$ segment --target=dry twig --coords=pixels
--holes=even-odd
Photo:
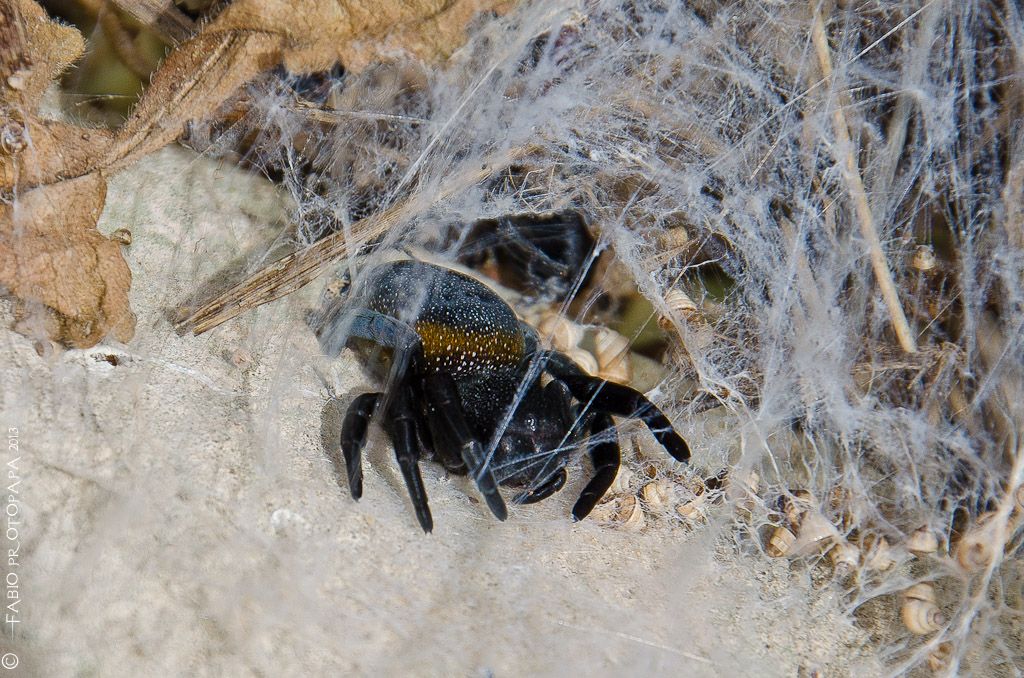
[[[307,249],[289,255],[265,267],[216,298],[204,304],[179,323],[179,328],[193,331],[197,335],[212,329],[244,312],[280,298],[313,281],[335,262],[343,257],[358,253],[362,247],[418,213],[449,198],[468,187],[486,179],[536,150],[532,146],[499,153],[479,169],[457,175],[445,182],[438,191],[421,191],[383,211],[353,224],[350,232],[340,231],[321,240]]]
[[[836,134],[837,148],[843,162],[843,176],[854,207],[862,236],[868,244],[873,269],[887,307],[899,342],[904,351],[911,353],[917,352],[916,342],[900,302],[891,271],[888,265],[876,227],[863,182],[854,153],[846,117],[840,104],[833,112],[833,126]],[[822,17],[816,1],[811,0],[813,13],[812,38],[818,57],[823,76],[827,79],[832,79],[833,73],[832,62]]]

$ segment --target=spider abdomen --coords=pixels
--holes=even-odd
[[[399,261],[378,266],[366,289],[364,305],[372,310],[410,325],[419,337],[422,348],[422,370],[447,373],[455,381],[469,424],[480,437],[489,437],[500,418],[514,398],[519,383],[521,363],[525,360],[527,342],[518,318],[505,301],[483,283],[459,272],[416,261]]]

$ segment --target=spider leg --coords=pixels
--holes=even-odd
[[[426,534],[432,531],[433,523],[426,493],[418,464],[420,453],[416,429],[416,415],[412,402],[410,390],[400,385],[390,412],[388,426],[394,442],[396,459],[402,473],[420,525]]]
[[[691,455],[688,445],[682,437],[678,435],[664,413],[646,398],[643,394],[628,386],[604,380],[587,374],[568,357],[556,351],[543,351],[540,355],[548,372],[567,385],[575,398],[585,404],[590,404],[594,411],[635,418],[642,420],[660,443],[672,457],[681,462],[688,462]]]
[[[592,441],[589,448],[589,453],[596,472],[585,487],[572,510],[574,520],[579,521],[588,515],[612,485],[620,465],[620,450],[614,428],[614,422],[608,413],[598,413],[594,418],[590,430]],[[602,440],[602,433],[611,432],[610,439]]]
[[[353,499],[357,500],[361,498],[363,487],[363,477],[361,463],[361,451],[366,441],[368,425],[381,397],[381,393],[367,393],[356,397],[349,407],[344,418],[341,430],[340,446],[345,462],[349,488]]]
[[[498,489],[497,483],[485,459],[481,445],[473,436],[466,421],[455,383],[451,376],[443,373],[430,373],[424,379],[424,395],[431,408],[431,420],[434,425],[434,434],[435,449],[458,449],[463,461],[491,511],[501,521],[507,519],[507,509]]]
[[[326,355],[337,356],[343,346],[353,337],[371,341],[381,346],[392,349],[392,362],[376,412],[389,413],[392,397],[414,358],[421,350],[420,338],[413,327],[403,321],[364,307],[350,311],[340,312],[322,321],[317,330],[318,340]]]
[[[512,501],[516,504],[531,504],[544,500],[560,490],[565,485],[567,478],[566,470],[564,468],[549,477],[536,488],[525,490],[517,495]]]

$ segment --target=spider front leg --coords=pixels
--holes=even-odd
[[[594,475],[585,487],[572,510],[573,519],[579,521],[586,517],[611,487],[620,467],[620,449],[612,417],[605,413],[599,413],[594,416],[590,429],[589,453],[595,470]]]
[[[395,395],[389,418],[388,424],[395,448],[396,459],[402,473],[419,522],[425,533],[431,533],[433,524],[426,494],[418,464],[420,453],[416,428],[417,417],[412,402],[410,390],[404,382],[397,387],[399,392]]]
[[[540,356],[544,369],[566,385],[578,401],[598,412],[640,419],[649,429],[658,441],[672,457],[681,462],[688,462],[691,454],[687,443],[674,429],[671,423],[661,410],[647,399],[643,394],[628,386],[594,377],[586,373],[565,355],[555,351],[543,351]]]
[[[368,426],[382,394],[378,393],[366,393],[355,398],[349,407],[344,418],[341,431],[341,449],[345,462],[349,488],[353,499],[357,500],[361,498],[363,490],[363,476],[361,464],[361,451],[365,444],[367,436]]]
[[[411,397],[406,387],[400,387],[392,402],[384,426],[393,442],[397,462],[401,471],[419,522],[425,532],[431,532],[433,525],[426,494],[418,464],[421,455],[416,414],[411,404]],[[367,393],[357,397],[349,407],[343,422],[341,434],[341,448],[345,460],[350,492],[356,501],[362,497],[363,479],[361,464],[361,451],[365,444],[370,421],[383,397],[381,393]]]
[[[498,489],[498,485],[484,456],[482,448],[469,429],[455,383],[451,376],[443,373],[430,373],[423,378],[424,392],[428,405],[432,436],[436,450],[444,449],[448,450],[457,449],[471,476],[494,516],[503,521],[507,518],[507,509]]]

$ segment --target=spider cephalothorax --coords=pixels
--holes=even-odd
[[[499,483],[524,487],[513,501],[530,504],[550,496],[565,484],[565,466],[585,434],[595,472],[571,511],[576,520],[586,517],[611,485],[619,467],[620,455],[611,414],[641,419],[674,458],[685,463],[691,456],[687,445],[661,411],[642,394],[629,387],[588,375],[565,355],[541,348],[535,331],[517,318],[513,310],[486,285],[464,274],[422,262],[402,261],[382,264],[370,271],[343,309],[329,317],[317,331],[326,351],[336,354],[343,342],[352,345],[369,342],[391,353],[384,392],[359,395],[350,406],[342,424],[341,443],[351,493],[357,500],[362,494],[361,453],[370,419],[377,410],[395,445],[396,456],[422,528],[429,533],[433,524],[417,462],[424,456],[435,459],[452,472],[470,474],[494,515],[503,521],[508,513],[497,487]],[[552,380],[541,387],[540,378],[546,372]]]

